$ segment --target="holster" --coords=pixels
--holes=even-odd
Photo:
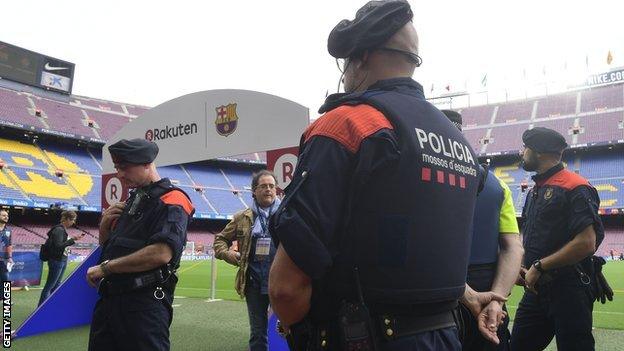
[[[286,340],[290,351],[314,351],[329,350],[329,339],[330,334],[326,325],[320,325],[314,326],[308,316],[301,321],[295,324],[290,327],[290,333],[287,335]]]

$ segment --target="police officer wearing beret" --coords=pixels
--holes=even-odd
[[[158,146],[153,142],[141,139],[119,140],[108,148],[117,171],[117,176],[125,186],[133,189],[125,202],[115,204],[103,212],[99,230],[99,242],[102,247],[100,264],[89,268],[86,277],[91,286],[98,287],[100,298],[95,307],[90,331],[89,350],[170,350],[169,329],[172,319],[172,300],[177,279],[175,272],[178,267],[186,238],[187,224],[194,211],[191,201],[185,193],[171,184],[168,178],[160,178],[153,162],[158,153]]]
[[[354,20],[343,20],[329,33],[328,52],[340,61],[346,93],[330,95],[319,111],[324,114],[303,133],[295,176],[285,192],[285,198],[271,221],[271,233],[278,247],[269,278],[269,293],[271,304],[281,323],[280,330],[293,350],[460,350],[455,312],[459,300],[464,295],[470,231],[479,178],[476,155],[460,132],[439,110],[425,100],[422,86],[410,77],[421,63],[410,5],[405,1],[371,1],[358,10]],[[471,291],[464,299],[477,311],[492,298],[493,294],[475,294]]]
[[[558,350],[594,350],[594,339],[592,335],[592,314],[594,297],[591,286],[594,276],[592,268],[592,256],[604,237],[604,231],[598,211],[600,201],[596,189],[581,176],[564,168],[561,161],[562,153],[568,145],[562,135],[551,129],[537,127],[523,132],[524,151],[522,157],[524,170],[537,173],[532,177],[536,185],[528,193],[523,210],[523,241],[525,252],[519,283],[525,285],[525,292],[515,316],[512,334],[512,350],[528,351],[545,349],[555,335]]]

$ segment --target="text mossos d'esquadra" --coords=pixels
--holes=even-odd
[[[422,162],[450,170],[465,175],[477,176],[477,170],[475,161],[470,148],[461,142],[431,132],[427,132],[419,128],[415,128],[416,134],[420,147],[423,151]],[[426,150],[431,151],[431,154],[424,152]]]

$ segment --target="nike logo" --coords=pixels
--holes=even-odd
[[[44,67],[46,70],[51,71],[65,70],[70,69],[67,67],[60,67],[50,66],[49,62],[48,64],[47,62]]]

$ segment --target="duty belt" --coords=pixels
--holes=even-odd
[[[419,333],[451,327],[459,327],[453,310],[426,316],[402,315],[391,315],[387,314],[377,316],[377,321],[381,330],[382,336],[387,340],[391,340]]]
[[[106,279],[102,280],[99,286],[98,291],[101,296],[105,296],[125,293],[128,292],[144,288],[152,287],[164,282],[163,272],[158,268],[157,270],[152,271],[133,276],[126,279]]]

